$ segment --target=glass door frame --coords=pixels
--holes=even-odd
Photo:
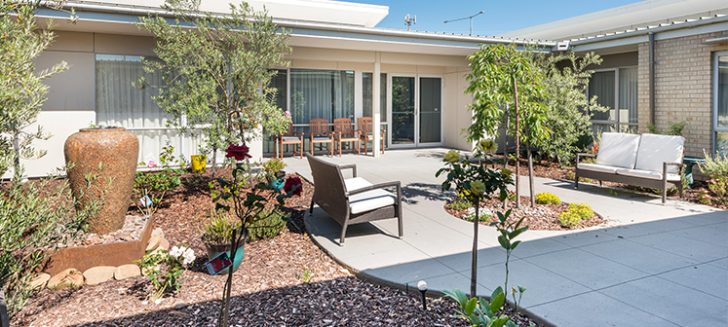
[[[435,147],[443,145],[443,132],[444,120],[442,116],[444,111],[443,106],[445,94],[444,93],[444,79],[443,75],[429,74],[401,73],[387,73],[386,103],[387,109],[388,132],[386,136],[390,148],[397,149],[401,149],[423,147]],[[392,117],[392,79],[396,77],[414,78],[415,83],[414,98],[414,142],[410,144],[396,144],[392,142],[392,137],[394,129],[394,125]],[[420,142],[420,78],[440,78],[440,85],[440,142],[424,143]]]
[[[718,150],[718,133],[728,133],[728,127],[720,127],[718,124],[718,117],[719,83],[719,61],[720,57],[728,57],[728,51],[713,52],[713,64],[711,68],[712,75],[712,88],[711,129],[711,136],[712,154],[716,154]]]

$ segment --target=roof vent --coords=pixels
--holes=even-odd
[[[565,40],[557,43],[557,51],[566,51],[568,50],[570,45],[570,41],[569,40]]]

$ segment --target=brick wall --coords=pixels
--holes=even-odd
[[[683,134],[686,138],[686,155],[702,156],[704,149],[708,150],[712,149],[711,141],[712,125],[712,52],[728,49],[728,45],[707,45],[702,41],[719,34],[704,34],[693,36],[655,41],[655,88],[656,124],[658,129],[663,130],[668,128],[670,124],[684,121],[686,126]],[[649,96],[649,48],[648,43],[640,44],[638,50],[639,73],[639,94],[638,111],[640,132],[646,132],[650,121]]]

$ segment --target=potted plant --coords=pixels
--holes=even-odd
[[[211,218],[205,227],[205,230],[202,236],[202,240],[206,247],[209,260],[225,252],[231,257],[230,241],[234,230],[239,230],[241,223],[238,219],[233,219],[222,213],[220,213],[213,209],[210,214]],[[233,260],[233,271],[237,270],[244,258],[244,242],[241,242],[236,251],[235,257]],[[217,273],[222,275],[226,274],[228,269],[225,269]]]
[[[276,191],[280,191],[284,186],[286,173],[283,169],[285,168],[286,164],[282,160],[274,158],[267,161],[263,164],[263,170],[265,174],[265,177],[267,180]]]
[[[206,169],[207,159],[207,154],[209,151],[201,145],[198,150],[199,154],[191,155],[191,167],[193,173],[204,173]]]

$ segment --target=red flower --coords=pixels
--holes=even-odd
[[[244,144],[239,146],[237,145],[230,144],[226,150],[226,157],[229,157],[227,158],[233,157],[237,160],[243,160],[247,158],[252,158],[249,154],[249,147],[248,147]]]
[[[297,195],[301,195],[303,189],[302,185],[303,186],[302,182],[300,178],[296,176],[290,176],[286,181],[284,185],[283,190],[288,194]]]

